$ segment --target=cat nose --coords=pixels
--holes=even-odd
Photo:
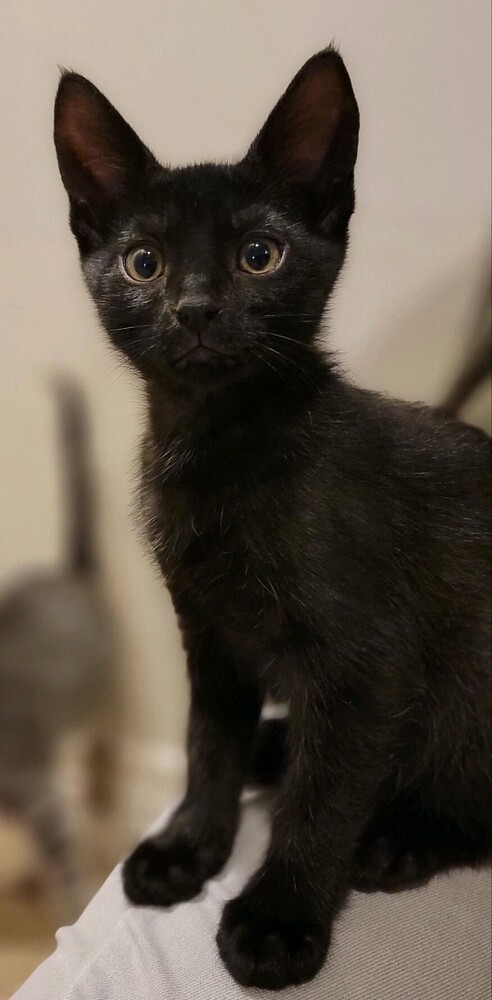
[[[212,298],[206,297],[198,299],[189,297],[185,297],[179,301],[176,310],[176,314],[178,321],[192,331],[198,333],[206,329],[210,322],[215,319],[221,310],[217,304]]]

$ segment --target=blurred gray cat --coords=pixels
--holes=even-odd
[[[102,786],[108,776],[112,731],[115,724],[114,706],[115,628],[103,591],[95,544],[93,492],[91,479],[86,406],[80,388],[65,377],[54,380],[61,434],[68,514],[68,533],[65,565],[57,571],[36,572],[10,588],[0,601],[0,811],[14,814],[29,824],[51,877],[53,901],[62,906],[65,915],[78,909],[82,903],[78,865],[67,816],[67,803],[57,783],[56,762],[62,738],[81,727],[94,727],[92,783],[92,798],[100,803],[109,791]]]

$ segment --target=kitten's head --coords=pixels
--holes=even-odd
[[[327,298],[340,271],[346,249],[348,224],[354,205],[353,171],[356,158],[359,115],[349,78],[339,54],[330,47],[306,63],[275,107],[243,160],[234,165],[203,164],[174,170],[161,166],[107,99],[84,77],[66,72],[60,82],[55,109],[55,141],[61,175],[70,199],[70,224],[79,246],[83,272],[103,323],[112,341],[146,378],[179,386],[203,387],[236,380],[245,372],[275,369],[281,376],[313,342]]]

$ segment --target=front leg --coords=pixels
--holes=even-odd
[[[188,666],[191,685],[191,702],[188,730],[188,779],[185,797],[166,828],[158,834],[142,842],[127,860],[123,870],[124,889],[129,899],[138,904],[167,906],[197,895],[205,881],[220,870],[230,854],[238,822],[240,793],[246,777],[261,706],[259,690],[254,678],[242,675],[219,641],[209,632],[195,633],[187,632],[186,637],[188,648]]]
[[[370,717],[369,703],[357,705],[341,688],[324,693],[319,687],[327,666],[313,663],[313,671],[299,671],[299,683],[290,700],[290,748],[288,765],[274,817],[271,844],[265,861],[240,895],[225,906],[217,938],[222,959],[236,981],[243,986],[276,990],[311,979],[321,968],[328,949],[333,921],[342,905],[348,890],[355,844],[369,812],[381,777],[379,761],[383,759],[383,727]]]

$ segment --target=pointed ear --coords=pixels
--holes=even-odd
[[[344,217],[346,226],[354,205],[353,174],[357,154],[359,123],[359,112],[349,77],[342,59],[336,50],[330,47],[311,58],[301,69],[275,107],[248,152],[246,160],[259,166],[269,184],[303,194],[311,204],[317,224],[332,227],[335,220]]]
[[[92,249],[103,240],[108,222],[127,197],[144,178],[158,166],[154,158],[128,124],[104,96],[90,81],[75,73],[64,72],[60,81],[55,104],[54,138],[61,177],[70,199],[70,223],[82,252]]]

